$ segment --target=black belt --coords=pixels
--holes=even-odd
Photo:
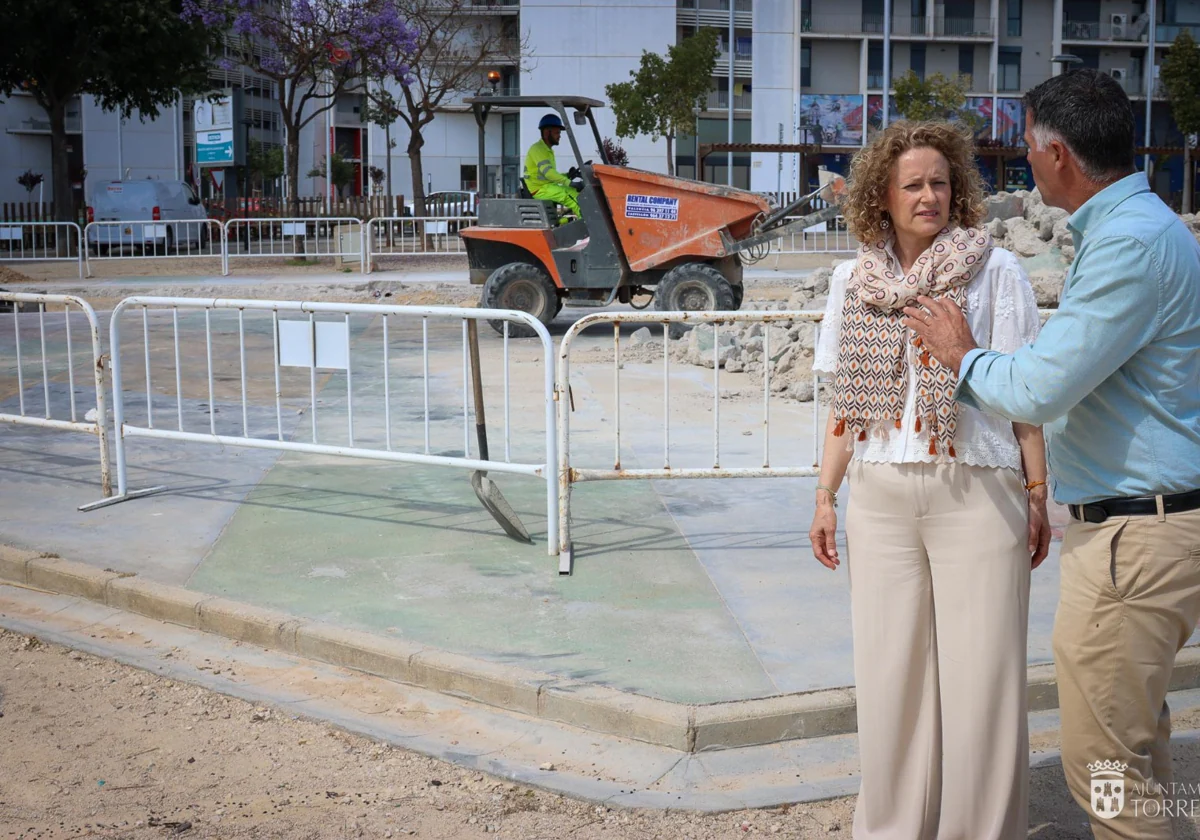
[[[1158,513],[1156,497],[1152,496],[1127,498],[1115,498],[1082,505],[1068,505],[1071,516],[1078,520],[1093,523],[1100,523],[1111,517],[1154,515]],[[1182,493],[1162,496],[1163,513],[1179,513],[1200,508],[1200,489]]]

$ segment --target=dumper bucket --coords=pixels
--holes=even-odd
[[[770,202],[756,194],[726,186],[700,182],[634,169],[598,164],[593,167],[608,204],[616,231],[630,268],[635,271],[644,271],[687,258],[717,258],[727,256],[720,233],[724,229],[734,240],[750,236],[755,218],[771,212]]]

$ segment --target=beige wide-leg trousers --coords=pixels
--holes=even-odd
[[[851,490],[846,519],[862,783],[854,823],[855,840],[1014,840],[1028,836],[1028,760],[1026,652],[1030,568],[1027,501],[1021,477],[1015,471],[954,464],[873,464],[854,461],[849,472]]]
[[[1176,652],[1187,642],[1200,617],[1200,510],[1172,514],[1111,518],[1102,523],[1070,522],[1062,544],[1060,597],[1053,638],[1062,723],[1062,762],[1069,789],[1091,819],[1094,836],[1100,839],[1161,840],[1172,837],[1171,816],[1196,816],[1196,778],[1180,779],[1181,789],[1174,788],[1169,747],[1171,724],[1166,699]],[[1124,765],[1116,778],[1123,778],[1124,792],[1118,803],[1104,785],[1115,777],[1103,772],[1092,778],[1101,761]]]

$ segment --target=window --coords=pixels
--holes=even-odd
[[[800,56],[801,64],[801,87],[811,87],[811,43],[806,41],[801,43],[801,52]]]
[[[868,48],[868,79],[867,86],[871,89],[881,89],[883,85],[883,51],[882,44],[871,43]]]
[[[924,44],[912,44],[910,47],[910,68],[916,75],[919,79],[924,80],[925,76],[925,70],[926,48]]]
[[[1011,37],[1020,37],[1022,34],[1022,6],[1023,0],[1007,0],[1007,35]]]
[[[958,70],[959,74],[973,80],[975,57],[975,49],[974,45],[960,45],[959,52]]]
[[[1021,47],[1000,47],[998,54],[998,91],[1017,91],[1021,90],[1020,77]]]
[[[884,10],[883,0],[862,0],[861,10],[862,12],[862,31],[879,33],[883,32]]]

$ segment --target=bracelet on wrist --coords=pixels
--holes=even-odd
[[[1035,488],[1041,486],[1046,486],[1047,482],[1044,480],[1040,480],[1036,481],[1030,482],[1025,485],[1026,492],[1031,491]]]
[[[837,508],[837,493],[828,486],[818,483],[816,489],[819,491],[823,490],[829,494],[831,498],[833,506]]]

